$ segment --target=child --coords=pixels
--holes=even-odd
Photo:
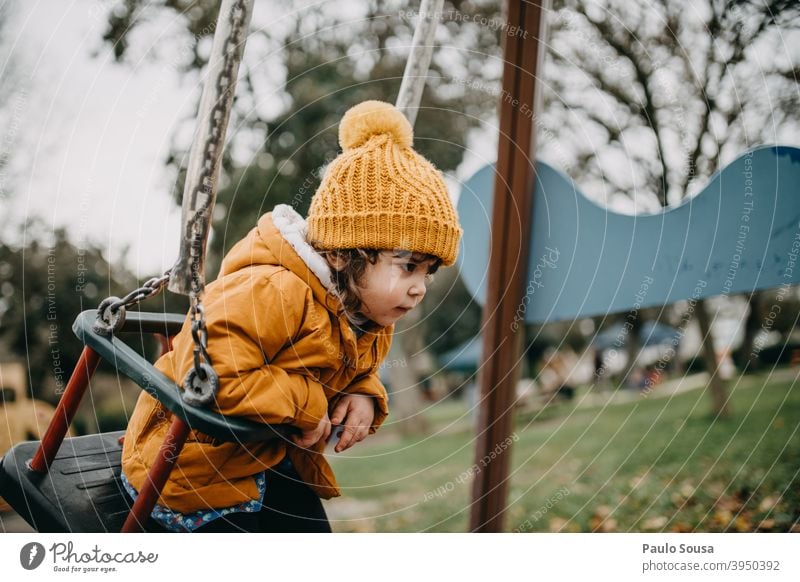
[[[224,443],[192,430],[146,528],[154,531],[331,531],[320,499],[341,495],[323,451],[335,425],[344,427],[334,451],[342,452],[376,431],[388,414],[387,395],[378,377],[378,368],[388,352],[395,322],[421,302],[428,277],[441,265],[453,265],[462,231],[441,174],[412,148],[413,130],[404,116],[390,104],[369,100],[350,109],[340,122],[339,139],[343,151],[329,166],[312,200],[307,221],[287,205],[278,205],[225,256],[219,278],[207,287],[204,301],[208,332],[208,349],[221,383],[215,399],[220,412],[271,424],[291,424],[300,430],[290,441]],[[141,488],[170,425],[170,413],[146,392],[142,392],[128,426],[122,457],[123,484],[133,498]],[[188,324],[174,339],[174,349],[155,364],[172,379],[182,380],[192,363],[192,341]]]

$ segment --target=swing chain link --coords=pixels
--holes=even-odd
[[[105,299],[99,304],[93,330],[100,335],[107,336],[119,331],[125,323],[127,309],[136,305],[143,301],[159,294],[169,282],[171,270],[158,277],[154,277],[146,281],[142,286],[131,291],[122,298],[111,296]]]
[[[219,381],[208,352],[208,336],[202,298],[204,285],[203,278],[206,230],[205,224],[214,201],[214,178],[224,144],[224,132],[229,115],[238,66],[237,50],[246,39],[248,16],[247,1],[242,0],[233,4],[229,13],[230,34],[225,38],[222,52],[223,64],[216,80],[212,111],[208,118],[209,128],[203,148],[201,170],[194,196],[202,202],[191,219],[191,273],[189,294],[191,330],[193,343],[193,366],[184,378],[182,399],[190,405],[208,405],[214,400]],[[160,277],[151,279],[122,298],[109,297],[100,304],[93,328],[97,333],[106,336],[118,331],[124,323],[126,309],[150,297],[157,295],[169,281],[172,269]]]
[[[194,346],[193,353],[193,368],[188,371],[183,383],[182,399],[188,404],[195,406],[206,406],[213,402],[219,384],[219,380],[208,352],[208,334],[206,326],[205,311],[202,305],[203,286],[203,260],[205,248],[205,218],[210,211],[213,201],[214,175],[224,143],[224,130],[230,111],[230,93],[236,81],[234,72],[238,69],[236,51],[246,36],[246,2],[240,2],[233,6],[229,16],[231,34],[225,39],[222,53],[223,65],[216,82],[213,108],[208,119],[210,127],[204,144],[201,171],[195,196],[204,203],[197,210],[192,221],[191,274],[189,295],[191,306],[190,311],[191,329]]]
[[[205,317],[205,310],[198,300],[192,307],[190,311],[191,327],[191,331],[194,344],[193,356],[195,369],[200,375],[202,379],[205,379],[203,374],[201,374],[201,358],[210,365],[212,362],[207,350],[208,335]]]
[[[194,345],[193,354],[193,366],[186,375],[183,384],[182,400],[186,403],[193,406],[207,406],[213,402],[219,385],[219,379],[213,367],[212,361],[208,351],[208,334],[205,316],[205,311],[201,303],[200,296],[193,291],[190,296],[191,304],[190,312],[191,330]]]
[[[235,87],[239,61],[236,53],[246,40],[248,15],[247,1],[243,0],[233,5],[228,16],[228,28],[230,33],[224,40],[222,51],[222,65],[215,81],[213,94],[210,100],[213,104],[207,119],[208,124],[202,149],[202,160],[199,167],[199,175],[193,184],[192,199],[198,202],[190,219],[190,271],[189,294],[196,293],[198,298],[203,288],[205,245],[215,197],[216,179],[224,145],[225,132],[230,116],[233,98],[231,94]]]

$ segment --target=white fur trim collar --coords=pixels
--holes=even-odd
[[[336,294],[331,270],[325,259],[306,241],[307,229],[307,221],[289,205],[280,204],[275,206],[272,212],[273,223],[282,235],[286,239],[301,258],[322,283],[329,292]]]

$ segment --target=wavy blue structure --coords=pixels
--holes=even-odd
[[[744,292],[800,283],[800,149],[787,146],[767,146],[750,150],[715,175],[698,195],[661,213],[629,216],[600,207],[585,197],[568,177],[543,162],[538,162],[534,201],[532,244],[526,293],[517,313],[529,323],[546,323],[672,303],[680,300]],[[494,179],[494,166],[486,166],[473,175],[462,188],[458,208],[464,232],[458,264],[468,289],[482,305],[485,301]]]

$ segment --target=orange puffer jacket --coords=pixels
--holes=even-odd
[[[219,278],[207,286],[204,302],[208,331],[208,349],[221,383],[216,398],[220,412],[272,424],[287,423],[306,430],[315,428],[326,411],[330,412],[340,396],[350,392],[375,397],[375,420],[370,432],[375,432],[388,415],[388,398],[376,371],[390,349],[393,325],[356,337],[333,290],[328,264],[305,242],[305,220],[290,207],[281,204],[260,219],[257,226],[226,255]],[[341,495],[332,470],[323,454],[324,442],[306,451],[284,440],[250,443],[224,443],[192,430],[158,502],[180,513],[231,506],[257,497],[257,489],[252,476],[280,462],[287,453],[302,478],[322,499]],[[123,447],[122,468],[130,483],[140,491],[171,422],[171,413],[146,392],[142,392],[129,423]],[[180,384],[192,363],[192,341],[188,320],[174,340],[174,349],[158,360],[155,367]]]

